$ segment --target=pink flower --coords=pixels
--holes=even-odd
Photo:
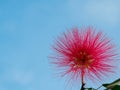
[[[77,28],[73,29],[70,31],[68,31],[61,36],[56,39],[55,44],[54,46],[53,44],[53,49],[55,52],[53,56],[52,57],[52,63],[56,65],[58,68],[63,70],[63,72],[61,72],[61,75],[66,75],[70,76],[70,80],[79,80],[79,79],[83,82],[81,83],[85,82],[85,78],[87,78],[91,80],[93,80],[97,79],[102,80],[103,77],[108,75],[109,73],[113,72],[113,67],[114,69],[113,63],[115,59],[116,54],[114,46],[111,42],[111,40],[110,40],[103,35],[102,32],[96,32],[93,28],[89,27],[84,29],[78,30]]]

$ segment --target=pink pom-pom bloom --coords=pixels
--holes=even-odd
[[[96,79],[101,80],[105,75],[106,77],[109,73],[113,72],[113,67],[114,69],[113,63],[115,59],[116,54],[114,46],[109,39],[105,37],[102,32],[96,32],[94,28],[89,27],[87,28],[86,28],[79,30],[76,28],[75,28],[70,31],[68,31],[61,36],[56,39],[55,43],[56,44],[52,47],[55,52],[52,56],[52,63],[56,65],[60,70],[62,69],[61,75],[69,76],[70,80],[81,80],[82,83],[85,83],[85,79],[83,78],[87,78],[91,80]]]

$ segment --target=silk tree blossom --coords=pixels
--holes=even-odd
[[[54,64],[58,67],[57,68],[64,70],[60,73],[62,76],[69,76],[69,79],[75,81],[73,80],[79,81],[77,80],[81,80],[82,83],[86,83],[85,78],[87,78],[91,80],[97,80],[95,79],[102,80],[103,77],[109,75],[109,73],[112,73],[114,68],[113,62],[115,62],[116,53],[114,45],[110,42],[112,41],[106,37],[102,32],[98,32],[93,29],[92,27],[88,27],[88,28],[81,29],[75,28],[71,30],[67,31],[57,38],[54,45],[52,46],[54,53],[51,58],[52,58],[52,64]]]

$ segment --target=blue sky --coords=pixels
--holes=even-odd
[[[78,27],[94,26],[96,29],[101,30],[110,37],[117,46],[118,52],[119,53],[120,53],[119,48],[120,50],[120,1],[118,0],[99,0],[101,1],[93,0],[1,0],[0,3],[0,90],[64,90],[65,88],[65,80],[55,76],[54,74],[55,72],[53,68],[51,68],[48,57],[50,55],[51,51],[50,47],[53,42],[54,38],[62,32],[63,32],[67,29],[70,29],[74,27]],[[117,73],[115,77],[106,80],[105,82],[110,82],[120,77],[120,73]],[[79,85],[78,88],[73,88],[73,90],[79,90]],[[88,83],[88,86],[95,86],[92,84]],[[100,85],[95,85],[96,88]]]

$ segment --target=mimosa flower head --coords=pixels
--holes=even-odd
[[[71,30],[67,31],[57,38],[54,45],[53,44],[53,49],[55,53],[52,56],[52,63],[56,65],[57,67],[58,68],[64,70],[61,73],[62,76],[66,76],[68,75],[70,80],[81,80],[82,82],[86,82],[84,78],[87,78],[92,80],[97,79],[102,80],[103,77],[108,75],[108,74],[113,72],[113,70],[114,66],[113,66],[112,62],[114,62],[116,54],[114,45],[110,42],[112,41],[106,37],[102,32],[98,32],[94,29],[92,27],[88,27],[88,28],[81,29],[75,28]]]

